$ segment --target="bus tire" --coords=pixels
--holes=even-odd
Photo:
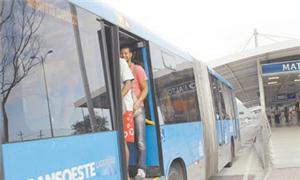
[[[176,160],[172,162],[168,175],[168,180],[187,180],[187,176],[186,174],[184,162],[179,160]]]

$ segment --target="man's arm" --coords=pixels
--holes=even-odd
[[[148,93],[148,84],[147,80],[145,80],[140,84],[141,88],[141,93],[134,105],[134,108],[137,109],[139,108],[141,103],[143,102],[146,97]]]
[[[131,86],[131,82],[132,81],[129,80],[125,81],[123,86],[121,90],[122,97],[124,97],[128,92],[131,88],[132,84]]]

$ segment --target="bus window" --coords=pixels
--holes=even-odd
[[[92,114],[93,112],[96,119],[96,131],[105,131],[113,129],[112,124],[112,120],[110,114],[110,103],[107,91],[104,72],[103,69],[103,61],[101,58],[99,42],[94,40],[99,38],[95,31],[99,30],[101,27],[98,21],[94,21],[97,17],[80,8],[77,8],[78,23],[81,43],[86,72],[93,107]],[[87,107],[87,104],[82,104],[81,107]]]
[[[78,9],[80,15],[78,19],[80,32],[84,50],[84,55],[86,71],[82,72],[77,53],[72,21],[55,17],[46,13],[45,16],[39,16],[40,11],[35,11],[35,24],[41,23],[29,40],[34,45],[26,47],[23,54],[27,55],[23,57],[28,63],[31,59],[34,63],[41,62],[31,68],[27,75],[14,86],[13,85],[4,104],[5,115],[8,120],[9,142],[23,141],[53,137],[87,133],[92,132],[92,125],[96,128],[94,131],[102,131],[111,130],[110,105],[107,101],[107,94],[100,97],[96,95],[101,91],[105,91],[105,84],[104,77],[99,50],[96,34],[96,22],[88,21],[87,19],[95,20],[95,16]],[[82,73],[86,73],[89,81],[88,83],[93,100],[94,106],[93,110],[95,118],[96,124],[92,124],[89,112],[86,104],[84,87],[82,79]],[[58,7],[63,8],[66,12],[70,12],[68,4],[64,1],[55,3]],[[7,33],[18,34],[20,26],[16,22]],[[13,68],[7,68],[6,77],[7,84],[12,80]],[[25,33],[23,37],[29,37]],[[23,18],[16,16],[16,19]],[[9,38],[6,40],[12,42]],[[48,29],[56,29],[51,31]],[[10,48],[6,46],[2,48]],[[13,51],[7,52],[14,53]]]
[[[157,92],[156,93],[161,112],[164,118],[164,123],[169,124],[187,122],[200,121],[200,114],[197,95],[194,74],[192,68],[187,68],[180,70],[173,70],[165,69],[166,73],[160,72],[160,73],[165,74],[155,79],[155,84]]]
[[[211,86],[212,94],[214,108],[216,120],[219,120],[221,118],[220,115],[219,100],[218,101],[219,97],[219,85],[217,79],[211,75],[209,75],[210,77]]]
[[[219,90],[220,96],[221,112],[221,117],[223,120],[228,119],[229,119],[229,116],[227,108],[226,110],[225,100],[225,96],[226,96],[223,83],[219,81],[219,85],[220,89]]]

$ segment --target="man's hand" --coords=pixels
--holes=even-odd
[[[138,99],[134,104],[134,108],[133,106],[134,111],[135,111],[141,107],[141,101]]]

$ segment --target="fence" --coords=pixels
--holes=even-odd
[[[270,142],[271,132],[270,124],[269,123],[265,112],[260,112],[262,113],[258,114],[259,125],[258,131],[256,134],[254,145],[255,148],[257,152],[257,154],[262,164],[262,166],[265,170],[266,169],[270,168],[271,164]]]

